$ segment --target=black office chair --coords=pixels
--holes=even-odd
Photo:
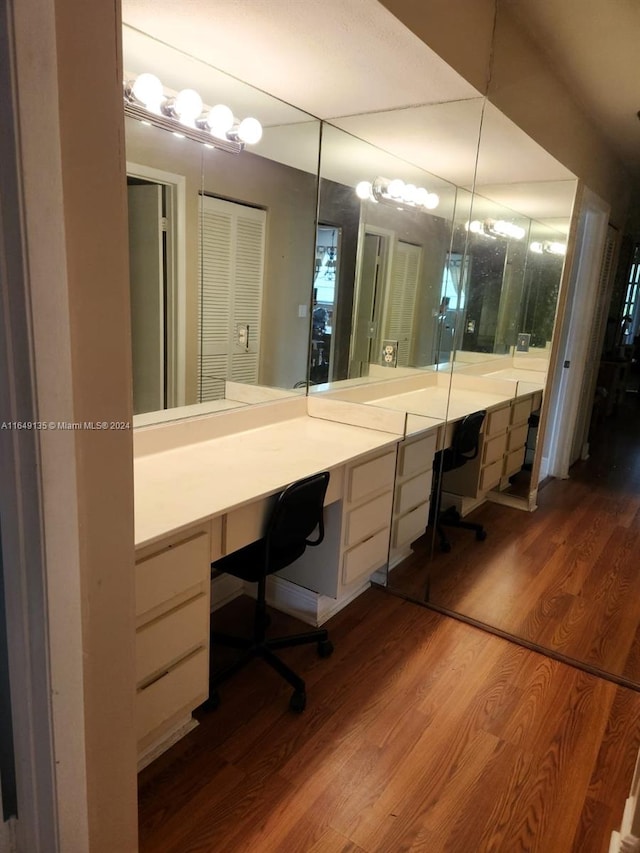
[[[451,446],[440,451],[434,456],[434,479],[431,521],[435,526],[440,539],[441,550],[447,552],[451,551],[451,545],[444,531],[444,526],[451,526],[475,531],[476,539],[480,541],[486,540],[487,533],[482,525],[463,520],[456,508],[452,506],[443,511],[441,509],[443,476],[446,472],[459,468],[477,457],[480,445],[480,433],[486,412],[478,411],[466,416],[455,427]]]
[[[216,687],[255,657],[260,657],[280,674],[294,689],[290,702],[290,709],[302,713],[306,704],[305,682],[277,657],[272,650],[316,642],[320,657],[328,657],[334,651],[325,628],[272,639],[266,637],[266,629],[270,621],[266,609],[266,577],[290,565],[302,555],[308,546],[318,546],[324,538],[323,505],[330,475],[327,471],[297,481],[289,486],[279,495],[268,522],[265,537],[213,563],[212,569],[258,584],[252,637],[244,638],[211,631],[211,661],[214,657],[215,643],[240,649],[245,653],[234,663],[217,673],[210,669],[210,705],[216,706],[218,700]],[[316,539],[309,539],[316,529]]]

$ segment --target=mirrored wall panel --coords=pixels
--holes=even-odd
[[[126,147],[129,200],[134,397],[137,424],[236,407],[306,392],[312,312],[312,286],[316,257],[316,213],[320,123],[310,116],[126,26],[124,32],[124,64],[131,94],[126,117]]]

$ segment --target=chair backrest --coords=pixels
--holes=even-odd
[[[277,551],[289,551],[299,545],[303,550],[308,545],[318,545],[324,537],[323,507],[330,476],[329,472],[322,472],[292,483],[279,495],[268,524],[266,535],[268,548]],[[308,537],[318,528],[318,537],[311,542]]]
[[[454,432],[451,448],[452,454],[457,463],[461,466],[466,461],[473,459],[477,456],[480,442],[480,432],[487,412],[483,410],[472,413],[464,417],[457,425]]]

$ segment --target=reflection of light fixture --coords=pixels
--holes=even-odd
[[[529,247],[530,251],[537,254],[551,254],[560,256],[564,256],[566,253],[566,244],[554,241],[546,241],[540,242],[536,241],[531,243]]]
[[[439,195],[412,184],[407,184],[399,178],[391,180],[378,176],[373,182],[362,181],[355,187],[356,195],[362,200],[392,204],[400,209],[404,207],[416,209],[424,209],[431,210],[436,208],[439,203]]]
[[[526,232],[524,228],[506,220],[499,220],[487,219],[483,221],[476,220],[466,223],[466,229],[472,233],[492,238],[500,237],[510,239],[520,240],[524,237]]]
[[[137,76],[135,80],[124,84],[124,104],[125,114],[146,124],[150,124],[202,143],[209,147],[216,147],[234,153],[242,151],[245,144],[256,144],[262,136],[262,126],[256,118],[249,117],[237,122],[230,108],[220,103],[210,109],[204,107],[201,97],[195,90],[186,88],[174,95],[166,95],[161,82],[155,75],[146,72]]]

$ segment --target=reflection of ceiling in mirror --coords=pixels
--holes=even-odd
[[[453,189],[442,181],[466,188],[473,185],[478,135],[482,123],[476,192],[529,217],[548,221],[568,219],[574,189],[567,193],[569,172],[479,94],[377,2],[362,0],[292,3],[288,0],[272,0],[268,3],[237,4],[237,0],[217,0],[213,16],[208,0],[179,4],[172,0],[123,0],[123,19],[137,29],[124,26],[124,61],[127,72],[156,72],[168,88],[195,87],[208,105],[226,101],[237,116],[256,115],[265,127],[264,137],[253,152],[301,170],[315,171],[319,128],[309,115],[338,116],[332,122],[375,147],[366,147],[345,133],[333,138],[331,149],[326,145],[322,165],[324,176],[349,186],[378,176],[403,178],[441,194],[440,215],[450,216]],[[220,71],[214,65],[272,92],[289,103],[284,103]],[[405,174],[394,174],[395,155],[402,159]],[[430,186],[421,180],[420,169],[430,173]],[[327,27],[331,27],[331,39],[317,37]],[[563,182],[554,189],[549,181]],[[412,178],[410,164],[418,168]],[[291,102],[310,112],[297,110]]]
[[[321,118],[416,104],[471,98],[480,94],[385,8],[373,0],[306,0],[302,2],[287,0],[241,3],[236,0],[194,0],[177,4],[174,0],[122,0],[122,16],[125,23],[264,90]]]

